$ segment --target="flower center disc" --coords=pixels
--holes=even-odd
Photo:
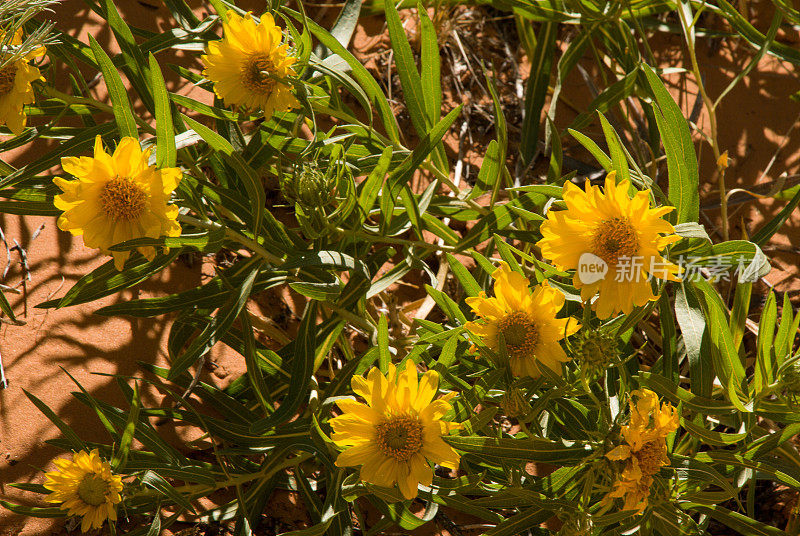
[[[385,455],[400,461],[407,461],[422,448],[423,427],[417,418],[409,416],[392,417],[376,426],[378,448]]]
[[[242,84],[249,90],[256,93],[264,94],[271,93],[277,81],[273,78],[275,71],[275,66],[267,55],[253,55],[246,61],[242,70]]]
[[[98,506],[106,503],[106,495],[108,491],[108,483],[100,475],[93,473],[89,473],[84,476],[77,488],[77,493],[83,502],[92,506]]]
[[[655,475],[659,470],[662,465],[664,446],[657,441],[651,441],[642,446],[642,448],[637,452],[633,453],[637,460],[643,475]]]
[[[17,71],[17,67],[13,63],[7,65],[0,70],[0,96],[3,96],[11,92],[13,88]]]
[[[515,311],[505,316],[498,324],[498,328],[504,338],[507,350],[510,356],[517,358],[532,356],[534,352],[538,338],[538,329],[528,314],[521,311]]]
[[[129,221],[138,218],[144,210],[146,202],[147,195],[143,189],[128,178],[115,177],[107,183],[104,187],[100,197],[104,210],[108,216],[114,220],[120,220]]]
[[[636,231],[625,216],[602,221],[595,231],[593,239],[594,254],[600,257],[607,263],[612,266],[616,265],[619,259],[623,257],[633,257],[639,252],[639,243]]]

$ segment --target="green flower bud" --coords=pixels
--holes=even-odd
[[[582,366],[597,370],[603,370],[608,366],[616,359],[618,355],[616,338],[604,332],[597,330],[589,330],[578,333],[578,339],[574,346],[575,358]]]

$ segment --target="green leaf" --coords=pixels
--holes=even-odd
[[[741,534],[747,536],[787,536],[786,532],[780,529],[763,523],[750,518],[743,514],[729,510],[717,505],[704,505],[692,504],[683,507],[689,509],[708,515],[724,525],[735,530]]]
[[[126,425],[119,445],[110,463],[113,470],[118,473],[124,470],[129,454],[131,446],[135,433],[141,407],[141,400],[139,394],[139,388],[138,381],[134,380],[133,385],[133,391],[131,400],[131,404]]]
[[[468,296],[476,296],[481,292],[481,288],[473,276],[467,268],[450,253],[446,253],[446,258],[451,269],[454,275]]]
[[[484,533],[484,536],[515,536],[529,532],[530,530],[539,526],[553,515],[551,511],[545,510],[538,506],[535,506],[513,516],[500,523],[492,529]]]
[[[365,180],[360,184],[359,189],[358,205],[360,208],[358,222],[362,225],[369,215],[381,190],[382,185],[390,164],[392,155],[392,147],[385,147],[376,166]]]
[[[154,56],[150,53],[149,57],[150,69],[150,77],[155,105],[156,129],[157,133],[156,166],[159,168],[175,166],[177,161],[177,153],[171,107],[166,87],[161,70]]]
[[[568,129],[568,132],[591,153],[601,166],[609,173],[612,169],[612,159],[592,140],[587,136],[573,129]]]
[[[756,344],[756,360],[754,368],[754,375],[753,379],[754,391],[756,394],[761,393],[764,388],[771,384],[774,380],[773,368],[775,363],[775,329],[777,321],[777,306],[774,292],[770,290],[768,293],[766,302],[763,308],[760,320]]]
[[[402,87],[404,100],[414,127],[420,137],[424,137],[432,123],[428,123],[425,108],[425,101],[423,96],[421,79],[414,60],[412,51],[403,26],[393,2],[385,2],[385,15],[394,58],[397,66],[397,73]]]
[[[463,452],[477,455],[504,459],[548,463],[555,463],[559,465],[574,465],[583,460],[593,452],[588,445],[573,444],[569,446],[563,443],[536,438],[507,438],[442,436],[444,440],[454,448]]]
[[[681,282],[676,288],[675,304],[674,306],[676,318],[683,338],[686,352],[690,367],[694,371],[705,370],[709,367],[702,365],[701,353],[703,334],[706,329],[706,323],[702,308],[694,290],[687,282]],[[692,374],[691,389],[694,394],[705,396],[711,395],[709,389],[711,381],[705,381],[703,376],[709,376],[708,380],[710,380],[710,374],[703,374],[699,377]]]
[[[800,203],[800,188],[789,202],[776,216],[766,223],[751,237],[751,241],[760,246],[762,246],[769,241],[771,237],[775,234],[786,221]]]
[[[736,349],[733,339],[728,326],[727,310],[718,293],[707,281],[701,279],[690,284],[700,291],[701,301],[707,324],[707,329],[712,343],[717,351],[711,353],[714,360],[714,370],[725,387],[731,382],[737,390],[741,387],[745,378],[744,363]],[[739,400],[733,396],[732,402],[736,405]]]
[[[294,531],[280,533],[279,536],[323,536],[329,534],[328,529],[335,518],[331,517],[325,521],[317,524],[305,529],[294,530]]]
[[[166,497],[177,505],[193,514],[197,514],[192,505],[192,504],[165,479],[158,474],[152,471],[146,471],[141,478],[141,483],[146,486],[150,487],[164,494]]]
[[[307,25],[308,30],[324,45],[344,60],[352,70],[353,77],[362,87],[369,97],[373,104],[377,109],[387,133],[392,142],[400,144],[399,129],[395,116],[382,89],[363,65],[326,30],[311,19],[307,19],[297,12],[286,8],[282,10],[298,21]]]
[[[58,506],[45,508],[24,506],[15,504],[4,500],[0,500],[0,505],[1,505],[12,512],[23,516],[39,518],[60,518],[67,517],[67,511],[62,509]]]
[[[539,33],[536,37],[536,45],[530,60],[531,65],[530,72],[526,86],[524,112],[520,145],[520,150],[524,164],[528,164],[537,153],[541,115],[549,84],[556,41],[558,33],[558,24],[554,22],[547,22],[540,25]]]
[[[61,433],[75,451],[85,450],[86,445],[79,437],[69,425],[68,425],[42,401],[34,395],[23,389],[24,393],[45,416],[54,424],[58,427]]]
[[[105,0],[105,7],[108,24],[111,29],[120,48],[124,61],[121,65],[145,107],[152,113],[154,112],[153,99],[148,82],[151,78],[148,68],[148,64],[130,29],[118,12],[113,0]]]
[[[648,387],[674,405],[681,403],[686,407],[696,412],[706,415],[729,415],[736,414],[738,410],[734,405],[730,403],[692,394],[692,393],[667,380],[662,375],[646,372],[640,372],[638,376],[639,382]]]
[[[381,315],[379,320],[377,336],[379,368],[383,374],[387,374],[392,361],[389,346],[388,320],[386,315]]]
[[[698,425],[687,419],[681,418],[681,426],[689,432],[692,436],[701,440],[708,445],[719,446],[729,446],[743,441],[748,435],[746,432],[735,434],[711,431],[703,427]]]
[[[183,373],[212,347],[231,326],[242,310],[252,291],[253,284],[258,274],[261,264],[260,260],[250,261],[248,268],[250,271],[241,286],[231,296],[228,302],[221,307],[217,314],[191,343],[187,349],[172,362],[168,379],[173,380]]]
[[[317,342],[317,326],[316,322],[317,308],[317,302],[312,301],[308,304],[292,348],[289,388],[278,409],[267,418],[252,424],[251,432],[255,434],[261,434],[284,422],[292,417],[308,395],[308,386],[314,371],[315,353]]]
[[[103,79],[107,87],[113,106],[113,112],[119,133],[121,137],[132,137],[138,141],[138,132],[136,122],[133,115],[132,108],[122,81],[116,68],[111,60],[99,44],[92,35],[88,35],[90,45],[96,60],[103,74]]]
[[[613,169],[617,172],[617,182],[624,180],[630,181],[631,177],[630,170],[621,139],[602,113],[598,113],[607,144],[611,155]]]
[[[221,227],[213,230],[194,234],[186,234],[175,237],[170,237],[152,238],[146,237],[133,239],[114,245],[109,248],[110,251],[127,251],[136,249],[140,247],[153,247],[158,249],[169,248],[192,248],[201,252],[214,253],[220,250],[224,244],[225,232],[225,228]]]
[[[160,254],[152,261],[148,261],[142,256],[136,256],[127,262],[124,271],[120,272],[114,266],[114,261],[110,260],[90,273],[84,276],[60,299],[50,300],[37,305],[36,308],[58,308],[90,302],[115,293],[137,284],[163,269],[179,256],[182,250],[176,249],[167,254]]]
[[[655,101],[653,110],[666,154],[669,180],[668,198],[676,208],[677,223],[696,222],[699,217],[699,173],[697,160],[687,121],[683,116],[682,112],[651,67],[646,64],[641,64]]]

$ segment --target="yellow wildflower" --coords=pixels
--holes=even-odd
[[[561,364],[570,360],[558,341],[574,333],[581,327],[574,319],[567,318],[561,319],[555,318],[565,303],[564,295],[544,282],[530,291],[528,278],[512,270],[502,261],[501,266],[493,273],[495,297],[488,298],[483,292],[477,297],[466,298],[466,302],[481,319],[477,322],[467,322],[466,328],[492,350],[496,352],[500,348],[499,337],[502,333],[509,359],[509,365],[514,375],[536,377],[541,376],[541,367],[545,366],[560,376],[562,372]]]
[[[550,212],[540,228],[543,238],[537,243],[543,256],[561,270],[577,269],[572,283],[580,289],[582,300],[589,301],[595,294],[600,293],[594,305],[598,317],[607,318],[619,312],[630,313],[634,308],[655,299],[647,274],[660,279],[677,281],[681,268],[663,258],[660,253],[666,246],[679,240],[679,236],[674,234],[674,227],[661,217],[675,208],[667,206],[649,209],[650,190],[640,191],[631,199],[628,194],[630,181],[624,180],[617,185],[613,171],[606,178],[604,191],[586,182],[585,191],[569,182],[564,187],[563,198],[568,210]],[[584,266],[602,265],[608,269],[599,278],[596,271],[584,272]]]
[[[292,67],[297,59],[288,54],[288,43],[281,44],[282,33],[270,13],[263,14],[258,25],[249,12],[243,17],[232,11],[227,11],[227,21],[223,25],[224,39],[210,42],[202,58],[205,68],[202,74],[213,82],[216,95],[228,105],[239,106],[248,110],[261,110],[268,121],[275,112],[281,112],[300,106],[286,79],[296,74]]]
[[[438,390],[439,377],[436,371],[427,371],[420,379],[412,360],[407,360],[404,371],[399,371],[391,364],[386,377],[376,368],[372,368],[365,378],[356,376],[352,380],[353,391],[365,400],[366,405],[351,399],[338,400],[336,405],[345,413],[330,420],[334,432],[332,437],[335,444],[344,448],[335,462],[338,467],[361,466],[360,480],[384,487],[391,487],[396,483],[406,500],[416,497],[419,483],[430,487],[433,475],[432,462],[456,470],[461,457],[441,438],[459,425],[441,419],[451,408],[450,400],[455,392],[434,400]]]
[[[11,53],[0,53],[0,103],[0,125],[6,124],[14,135],[19,135],[24,130],[27,120],[27,116],[24,111],[24,105],[34,103],[34,93],[31,83],[36,80],[44,80],[38,69],[28,63],[33,59],[43,56],[46,51],[45,47],[40,47],[23,56],[5,63],[6,58],[11,59]],[[23,29],[19,28],[15,33],[9,44],[15,46],[22,44]],[[0,30],[0,43],[2,43],[5,34]]]
[[[82,532],[100,528],[106,519],[117,520],[115,505],[121,502],[120,492],[123,488],[121,476],[112,474],[110,465],[99,457],[98,449],[89,452],[83,451],[74,454],[72,460],[58,459],[54,462],[58,469],[45,475],[47,479],[43,486],[51,492],[45,500],[55,503],[62,503],[60,508],[68,511],[68,515],[82,516],[81,528]]]
[[[79,179],[71,181],[59,177],[53,180],[64,193],[55,197],[55,207],[65,212],[58,219],[58,227],[77,236],[83,235],[84,244],[91,248],[99,248],[101,253],[113,255],[116,268],[121,271],[130,251],[110,252],[108,247],[128,240],[144,237],[180,236],[181,228],[176,219],[179,211],[177,206],[167,204],[170,195],[176,188],[183,173],[177,168],[158,168],[147,163],[151,150],[142,151],[138,141],[130,137],[123,138],[111,156],[104,151],[101,137],[97,135],[94,148],[94,157],[71,157],[62,159],[63,170]],[[148,260],[152,260],[156,252],[152,246],[137,248]]]
[[[617,446],[607,453],[606,457],[611,460],[626,462],[612,489],[602,500],[607,503],[614,498],[624,498],[624,510],[634,509],[641,512],[647,505],[653,478],[663,466],[669,465],[665,437],[678,429],[679,423],[679,415],[671,404],[663,402],[659,408],[658,396],[652,391],[645,389],[633,391],[632,398],[629,403],[631,418],[629,425],[623,426],[621,434],[627,444]]]

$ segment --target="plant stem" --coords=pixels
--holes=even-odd
[[[715,104],[709,97],[704,86],[697,61],[694,40],[690,37],[691,31],[685,12],[681,9],[677,9],[678,14],[685,36],[692,66],[692,72],[695,78],[704,105],[708,112],[711,132],[709,141],[714,154],[719,191],[721,218],[721,233],[724,241],[729,241],[729,231],[726,187],[724,178],[725,168],[720,159],[721,154],[718,141],[718,130],[715,109]]]

